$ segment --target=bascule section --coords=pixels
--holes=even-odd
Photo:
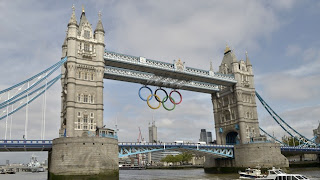
[[[252,69],[252,65],[246,52],[246,61],[242,60],[238,61],[233,51],[227,46],[226,47],[223,59],[219,68],[219,73],[227,75],[233,75],[237,83],[232,87],[219,86],[219,92],[212,94],[212,100],[214,107],[214,115],[216,134],[217,140],[217,144],[242,144],[257,141],[265,140],[265,138],[260,135],[257,111],[255,97],[254,77]]]

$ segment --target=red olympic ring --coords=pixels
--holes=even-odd
[[[171,99],[171,98],[169,98],[172,103],[176,105],[180,104],[182,101],[182,96],[180,92],[176,90],[172,90],[169,95],[169,97],[171,97],[171,94],[174,92],[178,93],[178,94],[180,97],[180,101],[176,103]]]

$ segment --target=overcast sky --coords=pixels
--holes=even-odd
[[[320,2],[315,0],[304,1],[286,0],[262,1],[199,1],[195,0],[173,1],[127,1],[123,0],[111,1],[75,1],[0,0],[0,52],[1,56],[0,77],[0,90],[5,89],[43,70],[61,59],[61,46],[65,37],[67,25],[72,12],[72,3],[76,8],[76,15],[78,22],[81,14],[81,6],[84,5],[87,18],[95,29],[98,18],[98,11],[102,11],[102,21],[106,32],[105,41],[107,50],[172,63],[174,59],[180,58],[190,67],[208,70],[211,60],[216,72],[221,62],[226,42],[233,49],[238,59],[244,59],[247,50],[254,70],[256,89],[274,110],[294,128],[311,139],[313,129],[317,128],[320,120],[320,72],[320,40],[319,36],[320,28]],[[104,80],[104,124],[113,129],[117,118],[119,133],[119,141],[136,141],[139,133],[138,128],[141,127],[143,137],[148,140],[148,126],[153,114],[158,130],[158,139],[162,141],[187,140],[196,142],[199,138],[200,129],[204,128],[212,132],[215,138],[212,102],[209,94],[182,91],[183,101],[174,111],[170,112],[160,109],[152,110],[138,97],[139,84]],[[46,139],[57,138],[60,125],[60,81],[49,90],[47,100]],[[42,98],[30,105],[28,132],[28,139],[40,139]],[[259,122],[261,127],[279,137],[285,134],[266,113],[259,102],[258,105]],[[24,133],[25,109],[13,116],[12,138],[21,139]],[[0,164],[3,164],[5,159],[28,161],[30,155],[15,153],[0,153]],[[5,121],[0,120],[0,139],[4,139]],[[47,156],[37,153],[42,157]]]

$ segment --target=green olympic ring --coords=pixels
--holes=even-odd
[[[162,101],[162,104],[165,110],[166,109],[168,111],[170,111],[174,110],[176,106],[175,101],[171,96],[167,96],[167,97],[164,97]],[[168,97],[170,98],[170,101],[173,102],[173,106],[174,104],[173,108],[170,109],[165,106],[165,101],[167,101]]]

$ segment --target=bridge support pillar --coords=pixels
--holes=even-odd
[[[66,137],[64,138],[58,138],[53,140],[52,150],[49,154],[49,159],[48,180],[54,180],[58,179],[61,180],[84,180],[91,179],[89,180],[115,179],[119,180],[118,152],[118,140],[111,138],[89,137]]]
[[[280,145],[275,143],[251,143],[249,144],[234,145],[234,159],[215,159],[211,157],[206,157],[206,161],[204,165],[205,171],[206,173],[227,172],[235,172],[249,167],[253,168],[259,166],[262,168],[270,168],[274,167],[289,168],[289,162],[287,158],[283,155],[281,153]]]

